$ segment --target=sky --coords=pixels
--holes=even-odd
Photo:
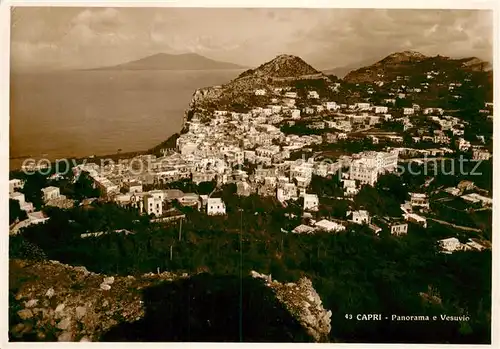
[[[347,66],[368,60],[376,61],[391,53],[406,50],[415,50],[427,55],[441,55],[459,58],[474,56],[491,62],[493,57],[492,45],[493,37],[493,13],[487,10],[314,9],[260,8],[247,9],[199,8],[172,8],[34,7],[17,7],[12,9],[11,22],[11,67],[28,69],[87,68],[118,64],[162,52],[174,54],[193,52],[213,59],[255,67],[281,54],[296,54],[317,69],[323,69]]]

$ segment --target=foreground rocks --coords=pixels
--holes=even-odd
[[[270,275],[265,275],[252,271],[252,277],[262,279],[268,287],[274,290],[277,299],[283,303],[288,311],[292,314],[312,337],[317,342],[322,342],[327,341],[331,328],[331,319],[332,311],[324,309],[322,302],[318,294],[313,287],[311,281],[305,277],[300,279],[297,283],[288,283],[284,284],[272,279]]]
[[[230,276],[192,275],[171,273],[147,274],[136,276],[109,276],[93,273],[82,267],[72,267],[55,261],[31,263],[20,260],[10,260],[10,298],[9,308],[10,324],[9,339],[15,341],[37,341],[86,342],[107,340],[112,341],[152,341],[160,339],[166,341],[193,341],[197,340],[230,341],[239,341],[238,318],[244,323],[244,341],[326,341],[330,330],[330,312],[325,310],[318,295],[309,280],[304,278],[295,283],[283,284],[255,272],[244,280],[242,292],[239,279]],[[241,308],[245,314],[240,316]]]
[[[146,274],[138,278],[130,277],[108,277],[90,272],[83,267],[74,267],[62,264],[56,261],[32,264],[21,260],[11,260],[10,265],[10,275],[9,288],[15,301],[9,303],[10,313],[10,334],[11,340],[41,340],[76,341],[98,341],[102,334],[123,321],[134,321],[140,319],[144,314],[141,298],[141,289],[163,282],[183,277],[172,273]]]

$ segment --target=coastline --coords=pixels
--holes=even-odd
[[[186,132],[186,124],[188,120],[188,115],[193,108],[195,97],[201,89],[197,88],[194,92],[191,100],[188,106],[183,113],[182,121],[180,129],[162,142],[148,149],[142,150],[123,152],[111,154],[96,155],[83,157],[81,156],[70,156],[66,158],[70,160],[75,160],[75,162],[80,163],[84,160],[89,159],[96,161],[103,159],[109,159],[116,161],[123,159],[131,158],[143,155],[153,154],[159,156],[161,155],[160,149],[166,148],[175,148],[175,141],[182,133]],[[17,172],[22,170],[22,165],[11,167],[9,164],[9,173]],[[9,158],[9,161],[20,159],[26,160],[31,158],[16,156],[18,157]],[[53,167],[56,163],[57,159],[55,160],[50,160],[50,166]]]

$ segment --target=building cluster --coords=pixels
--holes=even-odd
[[[357,181],[362,184],[374,185],[380,175],[389,172],[393,172],[397,169],[398,159],[398,150],[393,150],[389,152],[381,152],[369,151],[354,155],[352,160],[349,165],[349,179]]]
[[[143,184],[140,180],[125,176],[121,176],[120,181],[114,178],[115,182],[99,174],[95,164],[83,164],[74,168],[75,172],[79,174],[86,173],[93,181],[93,187],[101,189],[101,195],[121,206],[131,206],[137,208],[140,212],[157,218],[161,220],[169,220],[182,218],[183,216],[175,206],[174,201],[182,206],[186,206],[205,211],[209,215],[218,215],[227,213],[225,205],[220,198],[212,198],[208,195],[199,195],[195,193],[186,193],[177,189],[157,189],[146,191],[143,190]],[[109,181],[119,190],[110,192],[105,189],[109,188],[101,185],[105,181]]]
[[[26,213],[33,212],[34,208],[33,203],[26,201],[25,196],[22,192],[18,191],[22,189],[23,189],[24,185],[25,184],[23,180],[17,179],[11,179],[9,182],[9,197],[10,199],[18,201],[20,206],[21,210],[25,211]]]
[[[470,238],[467,242],[463,243],[456,237],[449,237],[451,238],[442,239],[438,241],[441,251],[441,253],[447,254],[451,254],[458,251],[480,251],[491,248],[491,245],[487,241]]]
[[[49,219],[42,211],[35,211],[33,203],[26,201],[24,193],[18,191],[23,189],[25,182],[19,179],[11,179],[9,182],[9,197],[10,199],[18,201],[21,209],[26,212],[27,218],[21,221],[14,222],[10,229],[10,234],[17,234],[21,228],[29,227],[28,226],[45,222]]]
[[[461,180],[456,187],[452,187],[444,188],[442,191],[453,196],[459,197],[466,202],[470,204],[476,204],[485,207],[491,208],[493,204],[493,199],[479,193],[485,191],[476,187],[472,181],[466,180]]]
[[[255,100],[271,100],[244,112],[225,110],[196,110],[185,126],[185,132],[176,139],[176,152],[166,152],[161,156],[143,155],[130,159],[124,159],[115,164],[103,165],[87,163],[73,167],[73,172],[77,179],[82,174],[88,177],[103,199],[113,201],[119,205],[136,207],[142,213],[152,216],[157,220],[166,221],[185,218],[177,205],[189,206],[213,216],[226,214],[226,206],[222,199],[173,189],[145,190],[146,185],[159,187],[182,180],[189,180],[196,184],[212,181],[219,185],[234,183],[239,197],[255,194],[274,197],[285,206],[291,201],[303,200],[302,210],[307,214],[319,211],[321,197],[308,191],[313,176],[327,177],[341,173],[344,198],[356,196],[363,185],[374,186],[381,175],[395,171],[401,156],[443,156],[452,152],[452,144],[460,151],[471,151],[474,160],[488,160],[492,156],[484,146],[484,136],[478,135],[477,142],[470,142],[464,138],[465,122],[458,118],[446,115],[442,108],[425,108],[414,103],[410,106],[401,107],[395,102],[428,89],[439,72],[430,71],[421,86],[406,86],[407,76],[397,77],[393,82],[400,86],[391,89],[383,102],[374,104],[365,100],[349,104],[337,103],[313,90],[305,91],[305,95],[290,87],[258,88],[253,91]],[[366,151],[350,155],[339,156],[335,161],[319,161],[314,158],[293,160],[292,153],[325,143],[333,143],[351,137],[350,133],[367,131],[383,122],[401,122],[404,133],[410,130],[412,143],[431,142],[433,148],[386,147],[384,151]],[[345,220],[321,219],[309,219],[308,223],[299,225],[291,232],[299,234],[309,234],[321,231],[338,233],[345,230],[348,224],[366,224],[377,234],[384,228],[397,237],[408,233],[408,222],[428,226],[424,214],[430,210],[429,197],[424,193],[410,193],[409,200],[401,205],[402,217],[371,217],[368,210],[348,211]],[[465,192],[464,185],[443,190],[471,203],[490,207],[492,200],[478,193]],[[60,193],[59,188],[53,186],[42,189],[44,204],[66,208],[72,204]],[[21,208],[27,212],[33,212],[33,204],[25,202],[24,195],[17,190],[22,187],[22,181],[10,180],[10,197],[19,201]],[[285,124],[292,126],[304,122],[310,130],[327,130],[306,135],[286,134],[279,127]],[[374,145],[382,138],[401,144],[405,139],[394,131],[379,135],[367,134]],[[382,80],[367,86],[367,93],[372,94],[386,83]],[[459,87],[459,82],[449,84],[449,92]],[[31,221],[42,221],[46,217],[34,215]],[[422,120],[433,127],[418,127]],[[486,111],[492,110],[492,105],[485,104]],[[332,89],[337,90],[341,85],[337,84]]]

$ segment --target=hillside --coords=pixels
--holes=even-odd
[[[390,82],[398,77],[410,76],[414,77],[421,76],[425,76],[432,71],[439,71],[445,75],[450,79],[463,79],[464,73],[469,72],[479,72],[488,68],[490,64],[474,57],[462,59],[454,59],[442,56],[429,57],[414,51],[395,52],[394,53],[371,65],[367,66],[351,71],[344,77],[344,81],[351,83],[372,83],[379,81],[386,83]]]
[[[274,78],[296,78],[309,75],[321,74],[320,72],[311,66],[299,57],[291,55],[282,54],[277,56],[272,60],[261,65],[255,69],[250,69],[242,73],[236,80],[249,77],[256,78],[262,77],[267,78],[269,77]]]
[[[294,81],[307,80],[321,80],[328,81],[329,79],[326,75],[317,70],[297,56],[289,55],[278,55],[278,56],[254,69],[250,69],[242,73],[236,78],[224,85],[220,86],[203,88],[195,91],[190,107],[190,110],[201,108],[201,109],[234,108],[240,108],[244,109],[253,106],[269,104],[270,96],[274,93],[273,88],[293,85]],[[267,92],[267,96],[255,96],[255,89],[263,89]]]
[[[153,55],[138,60],[125,63],[114,66],[98,68],[96,70],[210,70],[239,69],[243,69],[246,67],[231,63],[216,61],[197,54],[191,53],[175,55],[163,53]]]
[[[375,61],[377,61],[379,57],[372,57],[370,58],[362,59],[362,60],[354,62],[341,66],[334,67],[332,68],[322,69],[322,73],[329,75],[334,75],[340,78],[344,78],[348,73],[352,71],[371,64]]]
[[[464,115],[468,119],[473,118],[471,111],[483,109],[485,101],[493,101],[493,72],[489,63],[474,57],[455,59],[438,55],[433,57],[429,57],[414,51],[406,51],[394,53],[375,63],[352,71],[344,77],[345,89],[345,94],[378,104],[384,103],[384,99],[394,99],[398,107],[411,107],[413,103],[430,107],[439,107],[450,110],[467,110]]]

